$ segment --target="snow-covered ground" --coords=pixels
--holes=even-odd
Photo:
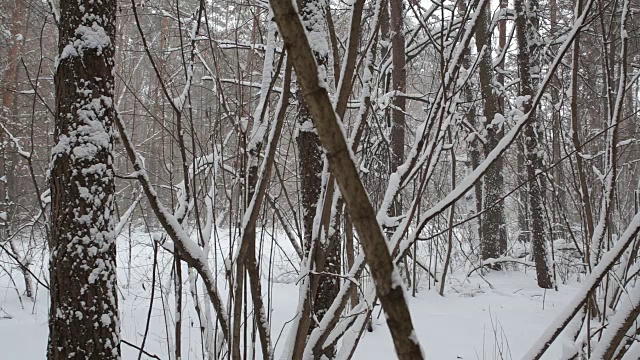
[[[504,271],[487,274],[483,279],[476,274],[466,279],[466,273],[454,273],[448,282],[445,297],[439,296],[435,289],[423,284],[414,298],[407,292],[417,334],[429,359],[519,359],[569,301],[580,284],[561,285],[558,291],[547,291],[537,288],[533,272]],[[0,270],[0,360],[33,360],[46,358],[48,295],[44,287],[38,287],[35,302],[23,297],[21,303],[12,281],[4,270]],[[149,236],[137,236],[132,243],[131,269],[129,268],[128,241],[125,237],[119,245],[119,278],[122,339],[140,346],[145,331],[151,292],[151,271],[153,259]],[[297,304],[296,275],[279,247],[274,247],[273,281],[264,280],[264,292],[269,288],[272,323],[272,331],[277,355],[284,345],[288,330],[286,323],[293,317]],[[174,316],[172,291],[163,293],[159,286],[166,288],[170,282],[171,260],[167,252],[161,250],[158,265],[160,275],[156,289],[145,350],[163,359],[168,359],[167,328],[166,317]],[[366,332],[353,359],[395,359],[392,342],[382,315],[377,308],[374,314],[373,332]],[[190,296],[187,270],[184,266],[185,291],[183,311],[183,359],[201,359],[201,342],[199,324]],[[138,350],[123,344],[123,359],[138,359]],[[558,359],[562,347],[554,343],[544,359]],[[20,273],[13,271],[13,279],[21,292],[23,283]],[[224,280],[220,274],[219,288],[226,292]],[[263,258],[263,273],[268,273],[267,260]],[[264,249],[270,250],[270,241],[264,241]]]
[[[485,278],[495,288],[491,290],[487,283],[477,277],[471,277],[470,282],[460,283],[460,278],[454,274],[454,280],[443,298],[434,290],[423,290],[410,300],[410,307],[415,327],[428,359],[520,359],[538,337],[561,311],[569,301],[580,284],[560,286],[558,291],[544,291],[536,286],[534,271],[525,274],[521,272],[505,272],[488,274]],[[355,354],[355,359],[394,359],[394,352],[392,342],[388,331],[384,326],[384,316],[380,315],[373,333],[366,334]],[[562,347],[556,342],[547,353],[544,359],[559,359]]]

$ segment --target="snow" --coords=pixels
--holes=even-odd
[[[324,10],[325,6],[325,0],[313,0],[306,3],[301,12],[301,15],[309,44],[314,53],[316,60],[322,59],[323,64],[319,64],[318,69],[318,76],[319,86],[329,89],[326,83],[327,79],[327,68],[326,64],[329,53],[329,45],[326,39],[325,20]]]
[[[592,271],[589,277],[585,280],[585,284],[575,296],[565,310],[557,317],[522,359],[535,359],[537,354],[544,351],[546,347],[559,333],[562,329],[579,310],[586,301],[588,294],[597,286],[604,276],[621,256],[631,243],[637,234],[640,228],[640,213],[635,215],[633,219],[618,241],[614,248],[604,254],[600,262]]]
[[[66,45],[61,53],[56,60],[56,67],[61,61],[74,56],[82,56],[87,49],[94,49],[97,51],[97,55],[101,55],[104,48],[105,49],[111,47],[111,41],[109,37],[102,26],[95,22],[91,26],[79,25],[75,32],[76,39]]]
[[[14,145],[19,155],[28,160],[31,158],[31,153],[24,151],[22,147],[21,148],[20,140],[13,136],[11,132],[7,129],[3,122],[4,122],[4,118],[0,123],[0,127],[3,132],[8,135],[9,138]],[[0,180],[2,182],[6,181],[5,177],[3,176]]]
[[[417,337],[424,349],[427,359],[463,359],[492,358],[502,350],[506,359],[519,359],[536,338],[562,311],[582,284],[574,282],[568,285],[561,285],[558,291],[545,291],[536,287],[534,272],[492,272],[484,278],[494,286],[493,290],[475,274],[466,279],[465,272],[454,272],[448,279],[446,297],[439,296],[434,288],[429,290],[427,284],[421,283],[416,299],[407,295]],[[48,330],[47,326],[48,294],[41,286],[34,304],[23,298],[23,308],[7,276],[3,272],[0,276],[0,315],[7,313],[11,317],[0,316],[0,346],[3,350],[2,359],[43,359],[46,347]],[[135,344],[141,344],[147,317],[151,287],[152,251],[150,247],[150,235],[136,230],[131,239],[121,236],[118,240],[120,244],[132,241],[132,265],[127,265],[127,246],[121,246],[118,253],[118,276],[122,339]],[[263,289],[272,288],[271,311],[267,314],[272,322],[275,358],[282,358],[285,341],[291,330],[291,321],[298,306],[299,284],[294,283],[295,271],[286,262],[281,246],[291,258],[296,256],[285,234],[277,233],[275,238],[274,273],[270,282],[263,278]],[[391,338],[377,306],[373,313],[373,333],[365,332],[353,358],[357,360],[380,359],[395,359],[395,353]],[[173,301],[173,291],[163,292],[156,289],[149,332],[144,350],[163,359],[168,359],[163,305]],[[195,286],[185,286],[184,302],[181,312],[184,320],[183,337],[184,358],[201,358],[200,329],[191,291]],[[161,250],[159,254],[159,276],[155,287],[168,285],[172,255]],[[221,247],[218,253],[218,267],[214,274],[222,291],[221,296],[226,297],[223,262],[221,256],[229,250]],[[123,359],[136,359],[139,351],[122,344]],[[556,359],[560,357],[562,344],[554,344],[544,359]],[[107,313],[95,320],[100,326],[106,326],[114,318]],[[342,345],[348,344],[355,334],[353,329],[347,331]],[[270,254],[271,241],[267,238],[263,246],[263,254]],[[205,304],[203,292],[197,294],[201,307]],[[228,243],[224,238],[214,239],[221,244]],[[265,257],[261,260],[264,267],[268,264],[269,259]],[[208,334],[209,341],[213,343],[215,334]],[[217,233],[224,234],[230,231],[218,229]],[[209,319],[214,319],[216,313],[209,313]],[[166,315],[175,316],[173,308]],[[189,282],[193,281],[196,276],[189,275]],[[260,360],[261,354],[256,351],[256,358]],[[43,277],[40,269],[35,273]],[[213,259],[209,259],[209,264],[214,265]]]
[[[451,280],[454,284],[444,298],[439,296],[435,289],[420,291],[416,298],[408,297],[415,328],[427,359],[519,359],[534,339],[562,309],[568,301],[567,295],[572,294],[576,289],[574,285],[563,287],[559,292],[545,291],[536,287],[532,274],[516,273],[493,273],[485,278],[496,288],[492,291],[487,284],[477,278],[471,283],[455,284],[461,280],[455,277]],[[377,318],[377,309],[374,313],[374,333],[367,333],[356,350],[354,359],[395,359],[395,353],[389,332],[385,329],[383,317]],[[554,346],[546,358],[557,359],[561,350],[560,346]]]
[[[627,292],[627,293],[622,299],[622,305],[617,309],[615,314],[610,317],[608,326],[603,331],[602,336],[591,354],[591,359],[597,360],[600,359],[605,359],[605,352],[607,349],[607,345],[612,343],[616,334],[616,332],[620,330],[626,319],[630,317],[635,307],[640,306],[640,286],[635,286]],[[630,327],[633,328],[635,333],[635,326]]]
[[[110,326],[112,319],[111,315],[107,314],[103,314],[100,319],[103,326]]]

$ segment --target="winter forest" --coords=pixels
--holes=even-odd
[[[0,359],[324,360],[517,359],[640,359],[640,7],[635,0],[0,0]]]

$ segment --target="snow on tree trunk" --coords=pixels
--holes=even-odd
[[[292,3],[285,1],[274,0],[270,2],[275,14],[275,18],[294,66],[301,88],[326,153],[326,157],[335,176],[348,209],[359,235],[365,256],[375,283],[376,292],[387,317],[387,324],[392,335],[396,352],[400,359],[423,360],[424,356],[415,332],[398,272],[393,263],[388,246],[356,167],[353,154],[345,138],[345,132],[335,112],[327,90],[326,72],[319,68],[313,54],[314,45],[318,40],[317,36],[305,32],[301,21]]]
[[[305,252],[314,258],[315,270],[331,273],[339,273],[340,269],[338,260],[340,246],[335,246],[328,248],[333,239],[328,239],[325,243],[311,241],[314,234],[320,236],[318,224],[315,220],[317,216],[319,202],[321,202],[323,163],[322,147],[302,91],[299,87],[296,95],[298,102],[298,134],[296,140],[299,153],[299,170],[301,174],[301,188]],[[318,72],[323,74],[323,78],[327,79],[328,44],[326,40],[325,17],[328,5],[325,0],[303,0],[298,2],[303,23],[308,34],[312,40],[311,46],[318,68]],[[312,311],[315,317],[321,319],[333,301],[339,289],[339,285],[334,276],[326,275],[309,275],[318,277],[311,284],[308,290],[311,296],[307,301],[312,301]],[[299,330],[309,331],[311,324],[311,318],[302,320],[302,326]],[[303,344],[296,348],[296,354],[301,354]],[[312,244],[316,245],[317,249],[311,249]]]
[[[538,4],[532,0],[525,5],[523,0],[516,0],[514,4],[517,15],[515,25],[518,44],[518,62],[520,81],[520,96],[517,101],[523,114],[530,112],[529,120],[525,126],[524,136],[527,177],[533,179],[529,183],[528,193],[531,221],[531,242],[535,264],[538,285],[542,288],[549,289],[553,287],[553,282],[550,274],[544,226],[544,211],[543,207],[544,193],[543,176],[535,176],[543,171],[543,160],[541,156],[543,149],[540,143],[544,137],[539,131],[541,127],[537,120],[535,110],[531,106],[531,100],[534,95],[534,78],[539,75],[534,71],[540,67],[535,59],[538,39],[534,27],[537,23],[537,16],[535,12]]]
[[[113,104],[114,78],[115,22],[116,0],[104,0],[100,2],[62,0],[60,4],[61,13],[57,65],[55,77],[56,89],[56,123],[51,161],[52,213],[52,229],[50,247],[50,299],[48,359],[120,359],[120,344],[116,273],[116,248],[114,232],[114,189],[112,124],[116,114]]]
[[[489,5],[483,9],[478,19],[475,36],[478,53],[480,57],[479,64],[481,93],[484,100],[483,105],[486,132],[485,157],[497,146],[504,133],[503,126],[504,118],[499,112],[499,104],[498,97],[493,86],[493,69],[491,35],[491,9]],[[506,251],[506,234],[503,203],[501,199],[504,184],[503,173],[503,160],[500,156],[487,171],[484,177],[484,196],[483,205],[487,208],[482,223],[482,259],[497,258]],[[493,267],[499,268],[499,265]]]

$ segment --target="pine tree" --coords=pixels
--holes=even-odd
[[[80,4],[73,0],[61,0],[60,5],[59,52],[55,77],[56,89],[56,122],[51,162],[52,230],[50,246],[50,300],[48,359],[120,359],[119,321],[116,276],[116,246],[114,232],[114,188],[112,126],[115,114],[113,101],[114,85],[115,20],[116,0],[85,1]]]

